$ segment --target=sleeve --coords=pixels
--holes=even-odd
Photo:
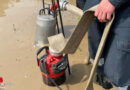
[[[118,8],[122,5],[128,2],[130,2],[130,0],[109,0],[111,3],[112,4],[116,7],[114,8]]]

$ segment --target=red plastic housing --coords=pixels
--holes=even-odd
[[[46,58],[46,68],[48,73],[51,78],[57,78],[61,76],[65,73],[65,71],[59,72],[61,73],[54,74],[52,70],[52,65],[60,61],[63,57],[64,56],[60,56],[56,57],[50,54],[49,49],[48,51],[48,56]],[[42,74],[42,75],[48,78],[47,74],[43,73]],[[40,60],[38,63],[39,67],[40,65]]]

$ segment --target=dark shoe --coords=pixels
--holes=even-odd
[[[96,82],[105,89],[109,89],[113,88],[112,84],[108,81],[104,75],[101,75],[97,74],[96,77]]]
[[[130,86],[129,85],[127,90],[130,90]]]

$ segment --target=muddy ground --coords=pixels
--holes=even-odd
[[[38,13],[38,11],[42,6],[42,4],[40,0],[0,0],[0,76],[2,76],[3,77],[6,84],[5,90],[58,90],[57,88],[53,87],[49,87],[43,84],[41,74],[36,62],[36,54],[37,48],[34,47],[34,41],[36,26],[36,17]],[[84,59],[88,50],[87,49],[87,34],[82,41],[82,42],[74,55],[69,55],[69,59],[72,70],[72,74],[69,78],[65,84],[61,85],[61,87],[65,90],[85,90],[86,85],[88,76],[90,72],[91,66],[86,66],[84,62]],[[72,13],[66,11],[64,12],[63,13],[63,18],[65,30],[66,35],[69,36],[71,34],[78,22],[78,16],[72,14]],[[103,90],[102,88],[95,84],[94,85],[95,90]],[[76,4],[74,3],[75,1],[73,0],[69,0],[71,3]]]

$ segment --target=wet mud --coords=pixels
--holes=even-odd
[[[42,6],[42,2],[39,0],[0,0],[0,50],[0,74],[4,79],[4,81],[6,84],[5,90],[59,90],[55,87],[49,87],[44,84],[43,85],[42,78],[39,67],[37,66],[36,57],[36,53],[37,49],[34,45],[35,32],[36,28],[36,17],[38,14],[38,10],[43,7]],[[90,70],[92,66],[87,66],[84,62],[85,57],[88,52],[87,47],[88,49],[87,38],[87,33],[74,55],[69,55],[69,60],[72,71],[72,75],[69,78],[61,87],[64,90],[85,90],[86,85]],[[61,13],[63,13],[63,20],[66,36],[67,37],[69,37],[73,31],[79,21],[78,16],[66,11]],[[94,85],[95,90],[104,90],[99,86],[95,84]],[[70,1],[74,4],[75,0],[68,0]]]

